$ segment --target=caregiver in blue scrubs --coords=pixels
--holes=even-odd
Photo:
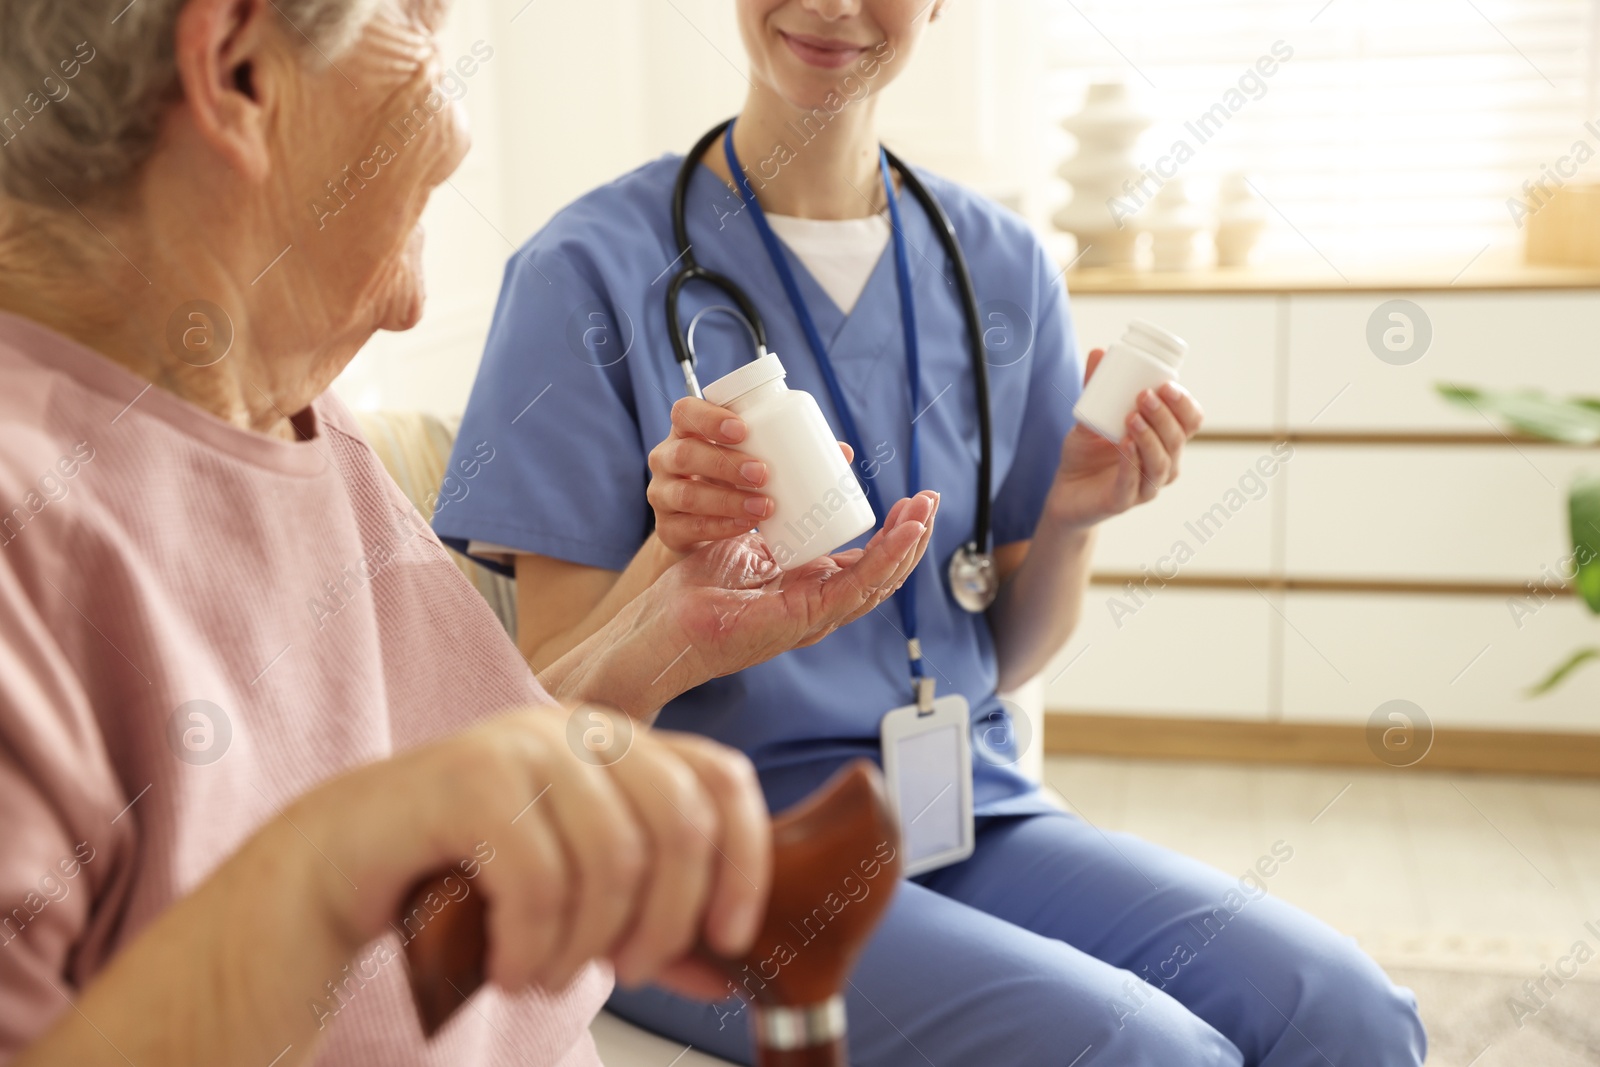
[[[1021,219],[960,186],[917,170],[951,219],[977,288],[993,414],[992,543],[1002,584],[992,607],[969,613],[952,599],[945,564],[972,533],[981,446],[973,370],[954,273],[925,211],[884,176],[875,121],[877,95],[907,66],[944,0],[732,0],[749,57],[750,92],[727,145],[715,141],[688,184],[686,226],[694,260],[737,281],[760,310],[791,387],[813,393],[840,437],[846,427],[821,370],[828,363],[857,430],[856,471],[884,501],[934,489],[940,509],[927,559],[914,573],[914,626],[938,693],[963,695],[971,708],[976,849],[970,858],[904,883],[848,987],[850,1062],[863,1067],[920,1063],[949,1067],[1417,1065],[1426,1045],[1414,1001],[1348,939],[1245,879],[1059,811],[1015,768],[1017,738],[995,693],[1035,676],[1070,635],[1081,611],[1096,523],[1152,497],[1171,480],[1202,413],[1181,386],[1144,394],[1116,446],[1073,424],[1070,413],[1083,381],[1059,269]],[[439,534],[518,576],[521,647],[537,669],[575,645],[697,545],[743,533],[769,513],[763,459],[733,451],[746,432],[732,412],[686,397],[664,313],[664,291],[683,258],[673,236],[670,201],[681,157],[662,157],[565,207],[511,259],[457,449],[477,473],[469,493],[437,515]],[[788,807],[851,757],[879,757],[879,720],[910,698],[905,619],[887,604],[817,643],[689,691],[661,710],[660,725],[701,732],[743,749],[757,765],[771,809]],[[615,992],[612,1011],[673,1039],[748,1063],[748,1016],[739,997],[707,1006],[650,988]],[[696,323],[698,380],[709,383],[752,358],[751,338],[734,316],[716,311]],[[681,294],[681,322],[729,298],[700,282]],[[493,462],[473,462],[479,441],[494,441]]]

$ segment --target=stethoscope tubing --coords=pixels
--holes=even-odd
[[[973,367],[974,400],[979,427],[980,448],[977,498],[975,508],[974,534],[970,546],[976,552],[987,552],[990,526],[990,492],[992,480],[993,436],[986,354],[980,315],[968,265],[951,221],[939,202],[910,168],[891,151],[884,148],[888,161],[934,223],[934,228],[956,275]]]
[[[979,310],[969,268],[951,220],[934,195],[905,163],[885,148],[886,159],[930,219],[934,232],[954,270],[973,370],[974,396],[980,439],[980,451],[973,533],[967,548],[976,553],[987,553],[990,534],[993,466],[993,434],[987,361]],[[678,304],[682,289],[695,280],[709,284],[726,296],[746,319],[755,341],[758,356],[769,348],[764,319],[742,287],[723,274],[705,268],[696,261],[688,236],[686,209],[689,183],[705,154],[732,122],[730,118],[707,131],[685,157],[674,182],[672,201],[672,227],[678,255],[678,269],[669,282],[665,296],[667,324],[676,359],[683,369],[686,383],[695,396],[701,395],[694,369],[695,357],[682,325]]]

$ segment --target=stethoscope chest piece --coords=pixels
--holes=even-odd
[[[991,553],[980,551],[973,543],[966,543],[956,550],[949,562],[948,575],[951,594],[956,603],[967,612],[978,613],[985,611],[994,603],[999,591],[999,577],[994,557]]]

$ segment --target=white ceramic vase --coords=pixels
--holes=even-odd
[[[1126,85],[1118,81],[1091,84],[1083,108],[1062,121],[1062,127],[1078,141],[1077,152],[1062,164],[1057,173],[1072,186],[1072,198],[1052,219],[1057,228],[1075,235],[1078,243],[1080,267],[1135,267],[1139,229],[1137,221],[1112,208],[1112,201],[1127,195],[1126,183],[1137,181],[1141,173],[1133,152],[1138,139],[1155,120],[1133,100]]]
[[[1183,179],[1174,177],[1164,184],[1151,203],[1151,209],[1144,225],[1152,234],[1152,256],[1154,269],[1160,271],[1190,271],[1200,264],[1196,238],[1207,229],[1208,221],[1205,213],[1191,199]]]
[[[1252,187],[1244,174],[1229,174],[1220,184],[1218,192],[1217,226],[1215,237],[1217,263],[1218,267],[1242,267],[1248,265],[1261,234],[1268,221],[1268,208]]]

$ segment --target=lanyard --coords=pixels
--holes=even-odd
[[[886,515],[874,478],[865,472],[868,454],[824,344],[780,244],[767,219],[738,160],[733,140],[734,124],[730,123],[724,137],[725,156],[742,201],[750,211],[759,235],[784,288],[814,356],[845,434],[862,468],[862,481],[870,503],[880,519]],[[896,191],[886,154],[880,146],[880,168],[889,208],[900,306],[910,386],[911,421],[908,466],[908,493],[917,493],[920,483],[920,451],[916,418],[920,395],[920,360],[908,253]],[[895,595],[907,644],[915,698],[919,705],[932,705],[932,680],[926,677],[916,625],[915,580],[907,580]]]

